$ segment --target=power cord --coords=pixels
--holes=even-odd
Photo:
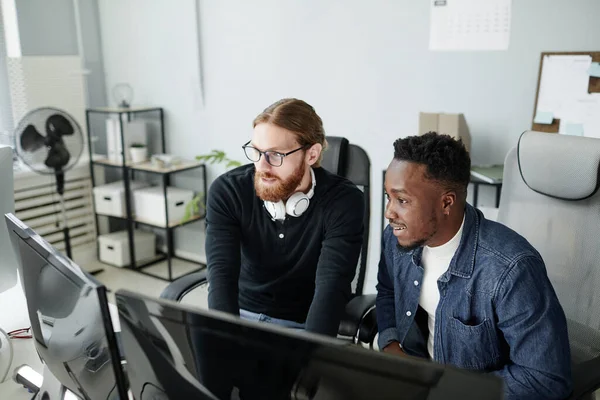
[[[3,383],[8,375],[9,374],[13,359],[14,352],[13,350],[13,346],[9,336],[1,327],[0,329],[0,334],[7,339],[6,340],[6,341],[8,345],[9,359],[8,364],[6,368],[6,371],[2,374],[0,379],[0,383]],[[2,344],[0,340],[0,349],[2,346]]]

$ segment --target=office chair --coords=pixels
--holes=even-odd
[[[323,154],[322,167],[329,171],[345,177],[350,180],[363,190],[365,197],[364,224],[364,237],[356,275],[352,285],[353,297],[347,306],[338,331],[338,336],[347,338],[355,343],[361,342],[373,346],[374,341],[377,331],[375,312],[375,295],[362,295],[366,276],[370,217],[370,160],[365,151],[360,147],[349,143],[347,139],[341,137],[327,136],[328,148]],[[195,289],[207,285],[207,278],[206,269],[182,277],[169,284],[159,297],[179,302],[188,294]]]
[[[524,236],[542,255],[551,281],[566,315],[572,356],[574,389],[570,399],[584,398],[600,387],[600,289],[600,195],[600,139],[526,131],[521,135],[517,147],[511,150],[505,160],[503,184],[498,220]]]

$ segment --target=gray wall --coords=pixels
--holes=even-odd
[[[84,60],[85,66],[90,72],[87,79],[88,97],[88,107],[96,107],[107,106],[106,95],[107,95],[105,82],[102,49],[102,44],[100,35],[98,1],[96,0],[79,0],[79,15],[81,27],[82,42],[84,53]]]
[[[23,56],[62,55],[77,55],[78,51],[75,24],[75,16],[73,6],[73,0],[16,0],[17,17],[19,21],[19,32]]]
[[[93,107],[106,106],[106,91],[99,22],[98,0],[78,0],[79,12],[75,9],[73,0],[29,0],[16,2],[17,15],[22,52],[22,56],[67,56],[78,55],[83,57],[83,68],[89,71],[85,78],[87,93],[87,107]],[[81,30],[81,43],[83,54],[79,52],[76,21],[78,17]],[[92,129],[104,129],[103,121],[93,121]],[[78,121],[83,128],[86,121]],[[98,142],[99,147],[104,146],[103,142]]]
[[[507,52],[432,52],[428,50],[430,1],[419,0],[328,0],[282,1],[278,0],[236,1],[200,1],[200,19],[203,75],[201,80],[195,50],[198,46],[189,14],[193,9],[194,1],[156,0],[152,2],[100,0],[101,27],[108,87],[119,81],[134,82],[137,100],[165,106],[167,115],[168,151],[187,157],[205,153],[214,148],[226,150],[232,158],[243,159],[240,147],[251,136],[251,120],[265,107],[279,98],[291,96],[303,98],[313,105],[322,117],[328,134],[344,136],[366,149],[371,158],[373,170],[372,213],[369,281],[374,286],[380,236],[381,172],[392,158],[392,143],[397,138],[416,133],[419,111],[464,113],[472,136],[472,156],[475,163],[500,163],[522,131],[529,128],[532,117],[540,55],[544,51],[600,50],[600,0],[513,0],[511,41]],[[198,81],[204,81],[204,106],[198,102]],[[187,236],[190,247],[204,241],[199,234]],[[211,167],[209,176],[214,177],[219,170]]]

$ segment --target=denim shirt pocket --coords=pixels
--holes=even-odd
[[[484,318],[482,322],[473,325],[464,323],[460,319],[450,316],[448,320],[447,330],[446,351],[448,357],[447,362],[462,368],[482,371],[495,369],[500,358],[497,340],[492,339],[496,336],[493,330],[492,323],[489,318]]]

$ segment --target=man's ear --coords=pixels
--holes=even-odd
[[[457,196],[455,191],[451,190],[446,192],[442,195],[442,206],[443,214],[445,215],[449,215],[453,207],[456,203]]]
[[[305,159],[308,164],[312,166],[316,163],[319,158],[322,151],[322,145],[318,143],[317,143],[313,145],[306,151],[306,155]]]

